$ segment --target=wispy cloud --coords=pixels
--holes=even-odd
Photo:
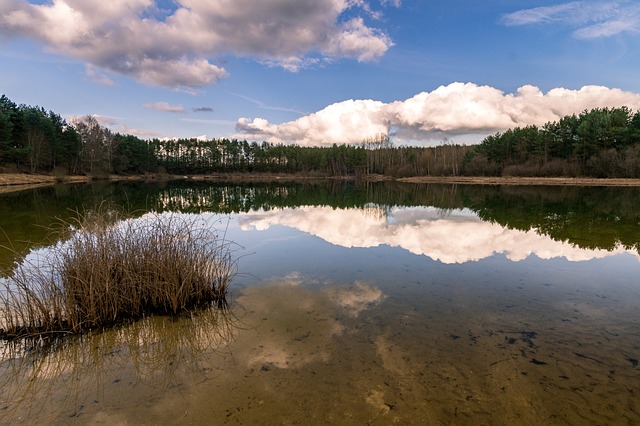
[[[401,5],[401,0],[381,0],[381,4],[384,5],[390,4],[396,7],[400,7]]]
[[[372,12],[369,1],[355,0],[223,0],[213,2],[206,0],[175,0],[171,10],[160,10],[154,1],[144,0],[118,1],[90,0],[59,0],[37,4],[24,0],[0,1],[0,35],[12,38],[27,38],[41,42],[48,51],[82,60],[95,67],[135,78],[142,83],[193,92],[200,87],[214,84],[229,74],[217,58],[227,55],[252,58],[260,62],[279,65],[291,71],[296,71],[317,61],[339,58],[372,61],[381,57],[393,44],[388,35],[380,29],[368,26],[361,17],[349,18],[349,10],[360,9],[367,16],[380,17],[380,12]],[[399,5],[397,0],[391,4]]]
[[[233,92],[229,92],[233,95],[252,103],[261,109],[277,111],[288,112],[294,113],[300,115],[304,115],[308,113],[291,108],[278,106],[269,105],[259,100],[252,98],[248,96]]]
[[[551,6],[546,6],[520,10],[515,12],[503,15],[500,21],[504,25],[513,26],[551,24],[568,26],[574,28],[573,34],[576,38],[589,39],[612,36],[624,33],[640,33],[640,4],[636,1],[600,1],[586,0],[569,2]]]
[[[93,65],[87,64],[85,68],[85,73],[91,80],[100,85],[107,86],[116,86],[115,82],[111,78],[105,74],[97,70]]]
[[[118,128],[119,133],[132,135],[144,138],[146,137],[153,138],[159,138],[164,136],[159,133],[152,131],[142,130],[128,127],[124,124],[120,124]]]
[[[575,13],[580,12],[581,2],[571,2],[552,6],[547,6],[521,10],[511,13],[503,15],[501,22],[508,26],[513,26],[528,25],[544,23],[575,21],[577,17]]]
[[[166,102],[155,102],[153,103],[149,103],[142,105],[146,108],[166,112],[177,113],[181,113],[185,112],[184,108],[180,105],[173,106]]]
[[[97,114],[93,114],[92,117],[96,119],[97,122],[101,125],[105,127],[110,127],[116,125],[120,119],[120,118],[117,117],[107,116]]]
[[[204,124],[228,125],[232,126],[236,124],[236,121],[217,119],[203,119],[185,118],[181,118],[180,121],[195,123]]]
[[[122,118],[120,117],[109,116],[97,114],[90,115],[102,126],[119,133],[124,134],[128,134],[141,137],[162,137],[162,134],[152,131],[142,130],[134,128],[129,128],[126,124],[122,123]],[[72,116],[67,119],[72,122],[77,116]]]
[[[588,39],[614,36],[623,33],[640,33],[640,8],[635,16],[627,16],[588,26],[579,29],[574,32],[574,35],[579,38]]]
[[[194,113],[195,112],[212,112],[214,111],[213,108],[209,107],[197,107],[192,109]]]

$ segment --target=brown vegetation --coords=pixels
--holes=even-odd
[[[28,335],[63,332],[74,333],[105,327],[126,319],[137,318],[147,314],[175,314],[198,306],[225,305],[227,287],[234,274],[235,264],[230,255],[229,244],[215,234],[209,224],[197,224],[196,219],[181,215],[150,215],[138,220],[122,220],[121,214],[114,210],[104,208],[99,211],[88,212],[75,224],[63,223],[71,232],[66,240],[19,266],[0,286],[0,337],[8,338]]]

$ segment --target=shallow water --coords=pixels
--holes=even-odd
[[[6,347],[0,367],[0,419],[1,423],[216,424],[634,424],[640,422],[640,264],[637,246],[640,235],[635,189],[537,189],[431,186],[353,186],[234,187],[171,185],[163,188],[111,188],[109,194],[135,193],[151,209],[182,210],[216,218],[225,238],[240,244],[239,273],[231,288],[229,312],[207,311],[177,319],[151,318],[112,331],[65,340],[46,350]],[[14,262],[28,254],[13,253]]]

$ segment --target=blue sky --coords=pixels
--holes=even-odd
[[[464,143],[476,142],[485,135],[512,127],[553,121],[564,115],[596,107],[627,105],[634,110],[640,108],[640,4],[635,1],[547,1],[503,0],[472,1],[364,0],[110,0],[65,0],[45,1],[3,0],[0,5],[0,91],[15,102],[41,106],[66,116],[93,114],[113,130],[148,137],[234,137],[253,140],[314,145],[360,141],[386,132],[398,144],[435,144],[446,140]]]

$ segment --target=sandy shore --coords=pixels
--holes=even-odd
[[[527,177],[477,177],[455,176],[418,176],[420,177],[397,178],[396,181],[412,183],[470,184],[491,185],[533,185],[578,186],[640,186],[640,179],[607,179],[585,178],[549,178]],[[217,174],[186,176],[157,176],[153,175],[123,176],[114,175],[109,176],[108,180],[129,180],[188,179],[200,181],[241,182],[261,182],[294,181],[314,179],[324,179],[321,177],[280,174],[251,174],[235,173],[231,174]],[[0,194],[54,184],[59,182],[69,183],[88,182],[92,179],[87,176],[67,176],[61,179],[48,175],[11,173],[0,173]],[[373,175],[365,178],[370,181],[395,180],[392,177]]]
[[[413,183],[436,183],[459,184],[503,185],[534,185],[567,186],[640,186],[640,179],[605,179],[578,177],[579,178],[563,177],[544,178],[542,177],[478,177],[448,176],[446,177],[421,177],[399,178],[398,181]]]
[[[32,174],[10,173],[0,173],[0,194],[4,193],[13,192],[45,186],[53,185],[58,181],[55,176],[47,175]],[[90,178],[85,176],[71,176],[63,178],[63,182],[85,182],[90,180]]]
[[[52,184],[56,182],[56,177],[49,175],[30,174],[12,173],[0,173],[0,186],[25,185]],[[74,182],[89,181],[90,178],[86,176],[68,176],[61,179],[65,182]]]
[[[89,182],[93,179],[88,176],[79,175],[67,176],[60,178],[50,175],[11,173],[0,173],[0,193],[12,192],[52,185],[58,183],[76,183]],[[105,179],[113,181],[120,180],[157,180],[162,178],[154,175],[138,175],[130,176],[112,175]],[[169,179],[174,178],[178,177],[169,177]]]

